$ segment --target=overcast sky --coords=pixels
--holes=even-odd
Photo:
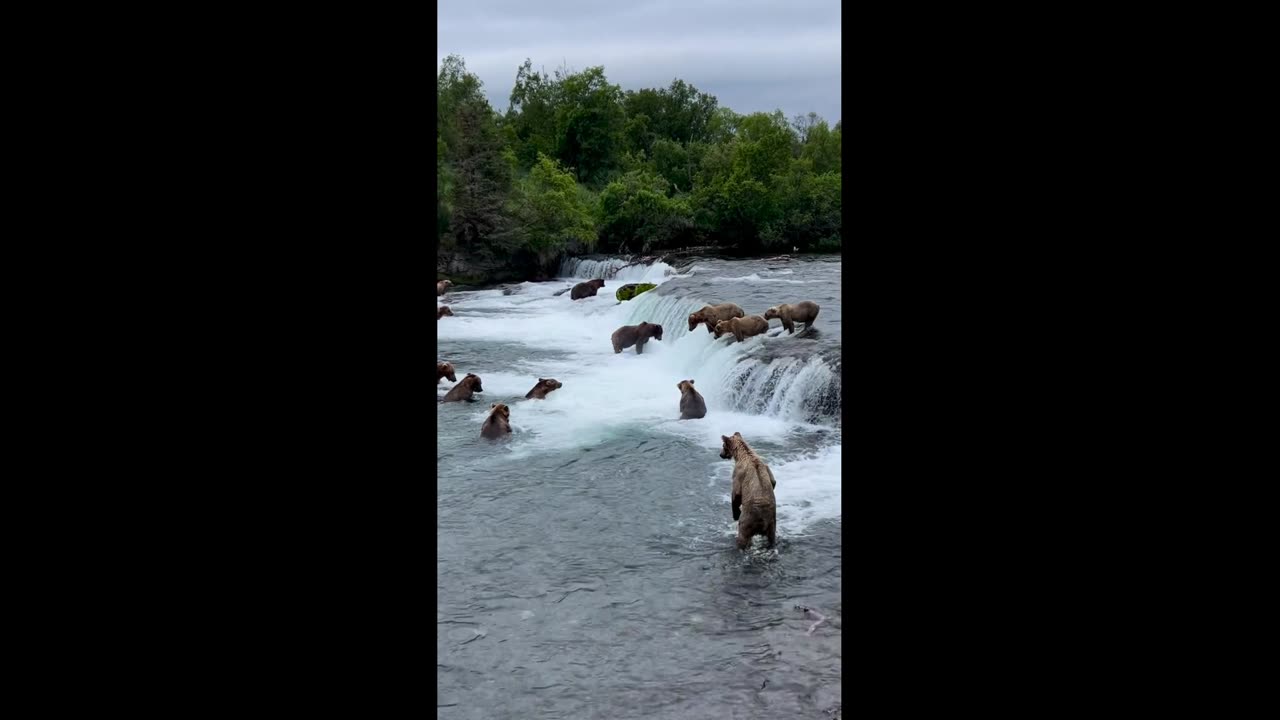
[[[482,79],[487,96],[497,111],[506,111],[518,66],[528,57],[536,68],[551,72],[563,64],[576,71],[602,64],[609,81],[627,90],[667,86],[677,77],[718,98],[719,105],[741,113],[782,109],[788,118],[814,110],[832,125],[840,119],[840,0],[641,0],[626,2],[619,0],[438,0],[437,62],[450,54],[462,55],[468,69]]]

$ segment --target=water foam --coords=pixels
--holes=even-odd
[[[562,278],[596,279],[617,280],[620,284],[641,282],[658,284],[676,274],[676,270],[664,262],[654,262],[648,264],[634,260],[620,258],[596,259],[568,258],[562,261],[558,274]]]
[[[485,389],[468,413],[478,426],[494,401],[509,404],[514,437],[504,450],[520,457],[548,451],[585,448],[633,433],[636,426],[677,436],[702,447],[719,451],[722,436],[741,431],[744,437],[776,446],[812,446],[814,439],[828,433],[839,443],[840,379],[818,356],[768,359],[754,357],[766,342],[792,342],[778,328],[740,343],[715,338],[700,326],[690,333],[686,317],[709,302],[725,301],[649,291],[625,303],[616,302],[612,290],[628,281],[627,272],[660,285],[678,276],[666,264],[624,267],[626,260],[584,261],[562,269],[575,275],[544,283],[523,283],[513,288],[454,292],[450,297],[456,315],[438,322],[439,341],[501,343],[512,349],[501,370],[481,372]],[[839,444],[801,456],[768,460],[778,478],[780,525],[795,533],[813,520],[839,516]],[[609,339],[618,326],[657,322],[664,327],[663,341],[649,341],[642,356],[631,348],[615,355]],[[707,403],[708,417],[700,420],[679,421],[679,380],[692,379]],[[597,296],[572,302],[564,291],[588,275],[615,272]],[[523,398],[539,377],[556,378],[564,385],[541,401]],[[727,478],[733,463],[717,462],[713,470],[718,482]],[[440,383],[438,396],[452,384]]]

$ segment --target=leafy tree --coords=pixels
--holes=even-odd
[[[622,150],[625,118],[621,103],[622,92],[619,87],[608,83],[602,67],[592,67],[580,73],[566,75],[557,70],[558,98],[556,114],[557,156],[563,164],[573,169],[578,181],[594,185],[603,184],[611,170],[615,168]]]
[[[531,255],[540,267],[546,267],[570,246],[588,249],[594,246],[597,236],[590,195],[584,195],[572,176],[554,160],[540,154],[527,177],[518,184],[513,203],[513,214],[519,224],[515,232],[521,241],[520,246]]]
[[[791,171],[785,176],[778,178],[774,194],[778,203],[778,215],[771,227],[771,236],[779,247],[798,246],[803,250],[824,249],[839,249],[842,226],[841,197],[841,176],[834,172],[815,174],[808,160],[793,161]]]
[[[676,192],[690,192],[692,188],[694,169],[690,154],[686,147],[675,141],[661,138],[653,143],[650,162],[654,173],[666,180]]]
[[[668,87],[623,91],[608,81],[601,66],[581,71],[535,72],[528,58],[517,70],[507,109],[500,116],[487,104],[480,81],[457,55],[443,59],[437,79],[437,236],[441,246],[474,277],[535,277],[546,274],[562,254],[588,251],[601,241],[613,252],[648,252],[709,241],[749,252],[790,248],[840,250],[842,123],[831,127],[815,113],[796,115],[789,123],[780,111],[742,115],[719,106],[716,98],[677,78]]]
[[[832,131],[828,129],[826,122],[820,120],[805,132],[805,140],[799,156],[810,161],[814,172],[820,174],[831,172],[840,172],[841,162],[840,131]]]
[[[616,247],[618,251],[649,252],[656,249],[672,247],[691,238],[693,230],[692,213],[687,200],[667,197],[667,182],[660,177],[646,172],[638,171],[628,173],[608,185],[600,194],[601,240],[610,248]]]
[[[505,226],[504,207],[511,188],[511,155],[501,142],[495,115],[483,94],[480,80],[467,71],[461,59],[451,56],[443,62],[437,86],[439,108],[437,149],[444,149],[448,166],[445,204],[451,209],[445,242],[480,255],[493,255],[496,248],[485,240],[497,233]]]
[[[533,72],[530,60],[526,60],[517,71],[516,81],[511,94],[506,124],[511,128],[512,144],[521,167],[530,168],[536,160],[539,153],[550,156],[554,155],[557,143],[555,122],[557,102],[557,85],[544,74]]]

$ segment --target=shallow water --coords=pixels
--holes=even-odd
[[[832,717],[841,705],[840,368],[840,259],[728,260],[699,258],[681,264],[621,267],[622,261],[571,261],[561,268],[562,280],[448,294],[455,316],[438,321],[440,359],[483,378],[476,403],[438,404],[437,682],[440,718],[550,717],[577,718]],[[777,480],[778,546],[768,550],[760,538],[748,552],[736,551],[729,498],[732,461],[719,459],[720,436],[739,432],[770,466]],[[739,344],[687,326],[686,316],[706,303],[735,302],[754,315],[775,304],[808,299],[822,306],[814,330],[788,336],[775,319],[768,334]],[[608,336],[618,327],[643,321],[662,323],[664,339],[614,355]],[[513,436],[505,441],[483,441],[478,431],[493,401],[510,405]],[[707,418],[680,422],[678,381],[693,378],[708,407]],[[576,301],[555,293],[589,277],[607,277],[599,296]],[[613,297],[619,285],[644,281],[660,286],[623,304]],[[542,401],[523,399],[539,378],[555,378],[565,384]],[[828,618],[808,634],[814,620],[794,606],[813,607]],[[439,398],[454,384],[444,380],[436,387]]]

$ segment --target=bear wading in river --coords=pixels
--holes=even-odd
[[[693,313],[688,316],[689,328],[691,332],[700,324],[705,323],[708,334],[712,333],[717,323],[735,318],[742,318],[745,314],[741,307],[732,303],[724,303],[716,305],[708,305]]]
[[[454,314],[451,310],[449,306],[443,306],[438,308],[437,317],[438,320],[446,316],[453,316]]]
[[[526,399],[545,399],[547,394],[561,387],[561,383],[554,379],[546,379],[540,378],[537,383],[525,396]]]
[[[469,401],[474,401],[473,393],[483,392],[481,382],[481,378],[477,375],[469,373],[442,398],[442,402]]]
[[[663,329],[661,325],[643,322],[638,325],[620,327],[612,334],[611,339],[615,353],[621,353],[623,349],[636,345],[636,354],[642,354],[644,345],[649,339],[662,340]]]
[[[763,316],[766,320],[780,319],[788,334],[794,334],[794,327],[796,323],[804,323],[806,331],[811,327],[819,312],[820,308],[817,304],[811,301],[803,301],[795,304],[782,304],[768,309]]]
[[[745,317],[732,319],[719,322],[715,328],[715,338],[719,338],[726,334],[732,334],[739,343],[746,338],[768,332],[769,322],[757,314]]]
[[[690,379],[679,382],[677,386],[682,394],[680,402],[681,419],[699,419],[706,416],[706,407],[704,399],[694,388],[694,380]]]
[[[437,362],[437,383],[446,378],[452,382],[456,382],[455,369],[451,363],[445,362]]]
[[[746,443],[738,431],[731,437],[722,436],[723,445],[720,457],[734,460],[731,500],[732,517],[738,522],[737,546],[739,550],[747,548],[755,535],[765,535],[769,548],[776,544],[776,502],[774,492],[776,482],[769,467]]]
[[[595,279],[580,283],[574,286],[571,293],[571,300],[575,300],[590,297],[596,296],[598,290],[605,286],[604,280],[600,279]]]
[[[437,295],[439,296],[444,295],[453,284],[450,280],[443,280],[437,282]]]
[[[510,411],[507,405],[500,403],[493,403],[491,407],[491,412],[484,422],[481,429],[481,437],[495,439],[511,434],[509,422]]]

